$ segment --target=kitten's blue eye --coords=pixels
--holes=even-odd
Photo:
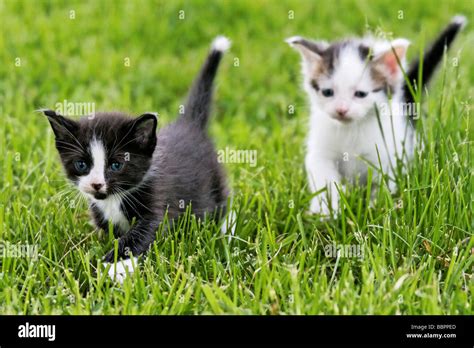
[[[331,97],[335,94],[334,93],[333,89],[322,89],[322,91],[321,92],[323,96],[327,97]]]
[[[355,97],[360,98],[365,98],[368,94],[367,92],[361,91],[356,91],[354,94]]]
[[[120,171],[123,167],[123,163],[117,162],[113,162],[110,167],[111,167],[112,172],[113,171]]]
[[[88,166],[86,162],[82,160],[79,160],[74,163],[74,165],[75,169],[80,173],[84,173],[88,170]]]

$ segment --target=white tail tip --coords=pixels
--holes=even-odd
[[[223,52],[227,51],[231,46],[231,42],[227,37],[221,36],[219,36],[215,38],[212,43],[212,49],[216,51]]]
[[[463,15],[457,15],[452,18],[451,23],[457,24],[458,25],[462,28],[468,23],[467,18]]]

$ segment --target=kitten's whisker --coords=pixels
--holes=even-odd
[[[111,151],[112,153],[115,152],[116,149],[120,149],[132,141],[134,141],[140,138],[141,137],[138,137],[134,138],[125,144],[123,145],[119,148],[119,147],[122,143],[127,137],[130,133],[132,131],[133,127],[130,127],[127,133],[122,138],[119,143],[120,144],[115,145],[115,141]]]
[[[127,202],[128,202],[133,205],[134,209],[137,210],[137,209],[136,205],[132,203],[134,201],[139,204],[149,212],[152,213],[152,211],[135,197],[132,195],[123,190],[120,191],[123,193],[123,198],[127,200]],[[135,212],[139,213],[137,211]]]
[[[132,139],[125,143],[126,144],[121,145],[121,143],[118,144],[116,148],[114,147],[113,151],[110,152],[114,152],[117,151],[121,149],[130,143],[137,140],[137,139],[141,139],[141,137],[139,136],[137,137],[136,137]],[[139,154],[135,154],[133,155],[140,156]],[[126,137],[122,138],[125,139],[125,138]],[[141,156],[144,157],[146,156]],[[118,147],[119,146],[121,147]]]
[[[123,199],[124,199],[134,207],[136,213],[138,214],[138,210],[136,206],[131,199],[132,199],[137,203],[139,204],[148,211],[151,212],[153,212],[152,211],[136,198],[132,195],[127,194],[126,192],[122,190],[123,195]]]
[[[63,189],[62,189],[55,194],[51,197],[52,199],[61,198],[65,195],[70,194],[74,192],[75,191],[68,187],[67,187]]]
[[[79,141],[74,135],[73,133],[72,135],[72,131],[71,133],[65,126],[64,128],[70,135],[76,143],[80,146],[83,151],[85,151],[85,150],[82,145]]]
[[[129,185],[133,186],[131,188],[127,190],[122,190],[129,193],[131,193],[130,194],[135,191],[138,191],[148,195],[153,195],[153,193],[147,192],[143,190],[146,188],[154,187],[150,184],[141,184],[133,187],[134,183],[128,182],[117,182],[118,185]]]

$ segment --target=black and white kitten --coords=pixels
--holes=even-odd
[[[201,218],[206,214],[218,219],[225,214],[228,192],[224,171],[217,159],[217,154],[206,130],[211,107],[213,82],[223,53],[230,47],[230,41],[224,37],[217,37],[197,79],[190,91],[183,113],[175,122],[156,133],[157,119],[156,114],[146,113],[135,119],[122,113],[101,113],[75,120],[62,116],[51,110],[43,110],[54,130],[56,146],[67,176],[89,200],[90,208],[94,221],[99,228],[107,230],[110,222],[114,227],[114,233],[118,240],[118,259],[127,259],[130,252],[135,256],[146,252],[154,240],[159,225],[166,217],[170,223],[186,211],[187,206],[191,205],[192,213]],[[114,261],[114,249],[104,256],[104,262]]]
[[[397,158],[407,161],[412,158],[416,140],[413,124],[414,118],[405,111],[417,108],[413,105],[414,99],[405,80],[402,69],[405,65],[405,59],[409,41],[405,39],[398,39],[391,41],[370,38],[352,39],[331,43],[311,41],[300,37],[292,37],[286,41],[301,53],[304,82],[304,88],[309,97],[311,110],[309,135],[307,141],[307,152],[305,161],[310,190],[314,193],[326,188],[326,194],[314,197],[311,202],[310,212],[325,215],[337,212],[339,205],[339,195],[337,189],[344,180],[353,181],[358,178],[364,182],[367,174],[368,162],[376,166],[381,165],[382,171],[392,177]],[[423,87],[429,80],[442,57],[445,47],[449,46],[467,20],[461,16],[456,16],[425,53],[423,60],[422,80],[418,81],[419,61],[412,62],[406,74],[407,78],[414,86],[419,85]],[[395,182],[389,179],[388,186],[392,192],[396,189]]]

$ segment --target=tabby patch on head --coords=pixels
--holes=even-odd
[[[300,37],[292,37],[286,41],[301,53],[303,59],[302,64],[305,81],[305,87],[313,102],[317,103],[321,110],[331,118],[343,124],[363,119],[370,115],[374,115],[374,104],[386,102],[391,95],[400,89],[403,81],[403,73],[400,66],[404,66],[406,51],[410,42],[404,39],[398,39],[391,42],[387,42],[368,39],[354,39],[331,43],[311,41]]]
[[[94,118],[82,118],[76,121],[57,114],[53,111],[46,109],[45,113],[49,120],[56,137],[56,145],[68,178],[75,183],[82,193],[96,200],[104,200],[111,195],[118,195],[134,187],[140,182],[150,166],[152,156],[156,143],[156,116],[152,114],[145,114],[136,119],[119,113],[105,114],[98,113]]]

